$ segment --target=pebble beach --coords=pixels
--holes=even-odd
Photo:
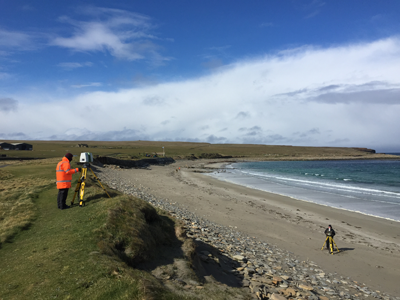
[[[399,277],[399,246],[396,240],[387,241],[386,234],[391,236],[399,225],[379,220],[373,227],[377,233],[372,230],[363,236],[358,234],[359,226],[346,223],[348,212],[340,217],[345,220],[337,227],[338,236],[335,240],[342,252],[331,255],[325,250],[320,250],[325,238],[321,233],[325,222],[339,223],[335,214],[322,214],[323,208],[303,203],[289,209],[290,204],[281,202],[277,208],[273,201],[268,202],[266,198],[273,197],[267,193],[233,186],[227,183],[220,182],[202,173],[221,168],[222,164],[208,161],[200,162],[181,162],[170,165],[151,167],[151,170],[141,169],[121,169],[110,166],[96,167],[95,173],[105,183],[111,187],[122,192],[142,199],[168,212],[176,218],[184,222],[187,237],[208,244],[218,251],[203,251],[197,255],[206,263],[216,264],[226,273],[234,276],[241,287],[249,290],[255,299],[372,299],[399,300],[397,284]],[[353,220],[360,220],[359,225],[370,222],[366,216],[356,216]],[[376,237],[383,228],[387,231],[380,239]],[[299,234],[292,232],[294,228],[298,228]],[[360,260],[360,255],[365,255],[364,259]],[[308,220],[312,216],[312,224]]]

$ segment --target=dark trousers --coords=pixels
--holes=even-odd
[[[326,247],[330,252],[330,240],[329,237],[326,241]],[[333,241],[332,243],[332,250],[334,248]],[[332,238],[333,240],[333,235]]]
[[[59,189],[58,192],[57,201],[59,210],[60,209],[62,209],[66,207],[66,201],[68,194],[69,187],[64,189]]]

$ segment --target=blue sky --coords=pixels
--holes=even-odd
[[[0,1],[0,140],[156,140],[320,146],[367,147],[386,152],[400,150],[400,34],[400,1],[293,1],[56,1]]]

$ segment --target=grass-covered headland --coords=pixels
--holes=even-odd
[[[378,158],[385,158],[383,154],[375,154],[375,150],[363,148],[329,147],[310,147],[250,144],[217,144],[185,142],[140,141],[121,141],[117,142],[103,141],[28,141],[33,147],[33,151],[12,150],[4,151],[0,150],[0,154],[12,158],[58,158],[64,156],[68,151],[77,156],[82,152],[91,152],[95,156],[107,156],[122,159],[129,159],[134,160],[146,158],[155,154],[162,156],[171,157],[177,160],[182,159],[205,158],[204,159],[230,157],[244,159],[271,160],[333,159]],[[22,142],[20,141],[6,141],[9,142]]]
[[[57,190],[55,184],[55,169],[58,159],[46,159],[33,161],[15,162],[0,168],[0,299],[204,299],[209,297],[205,288],[193,295],[164,287],[151,273],[143,270],[140,265],[162,255],[165,250],[172,251],[175,260],[183,260],[189,267],[194,249],[192,240],[177,237],[175,233],[180,224],[166,214],[140,199],[128,196],[106,187],[110,199],[94,178],[88,177],[85,192],[86,206],[82,208],[78,206],[62,211],[57,208]],[[69,190],[68,205],[72,197],[78,176],[74,175],[73,188]],[[170,265],[169,269],[173,278],[174,269]],[[214,295],[220,300],[226,297]]]

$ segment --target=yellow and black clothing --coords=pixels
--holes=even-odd
[[[327,237],[330,236],[333,238],[335,236],[335,232],[331,226],[330,224],[329,227],[324,231],[326,232],[324,232]],[[327,239],[326,242],[326,247],[328,250],[329,252],[330,248],[329,243],[329,239]]]

